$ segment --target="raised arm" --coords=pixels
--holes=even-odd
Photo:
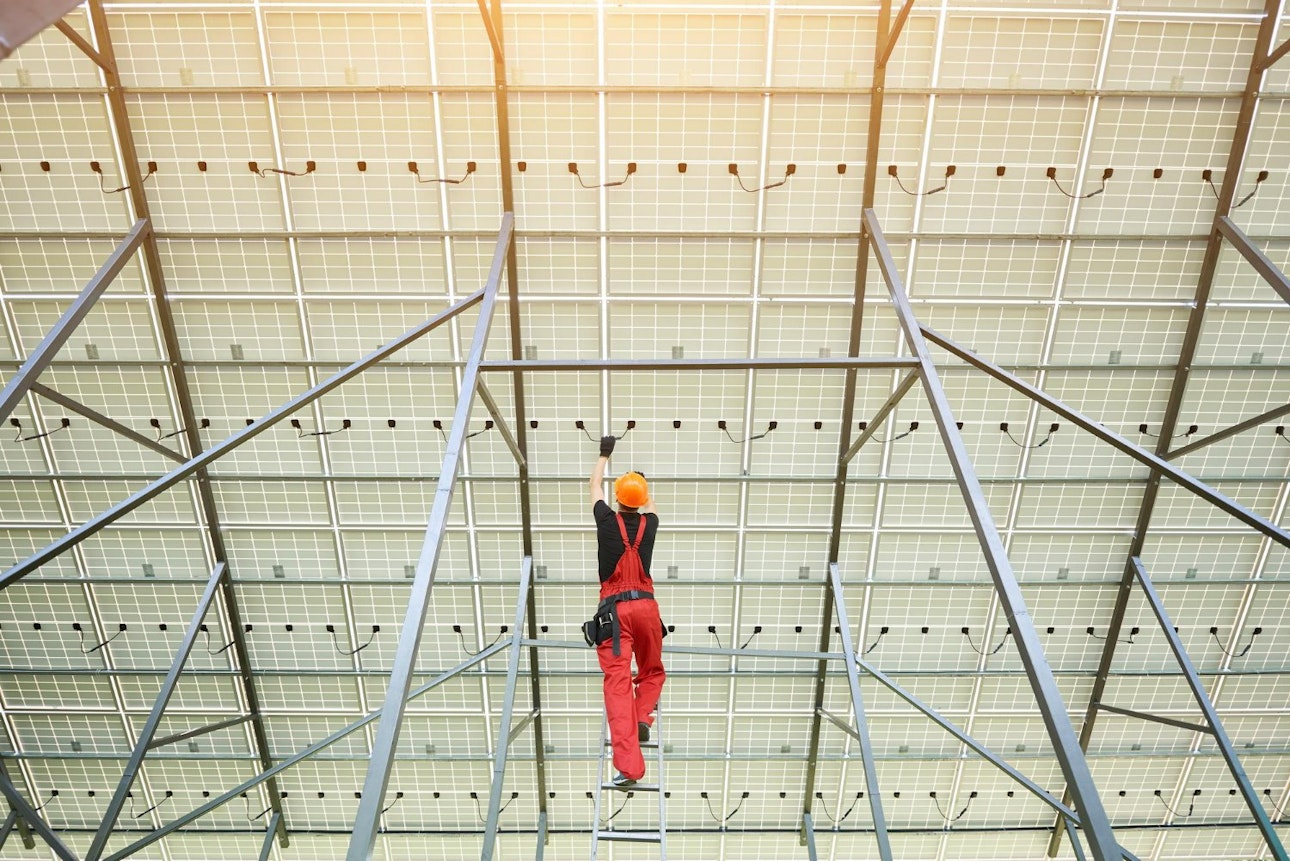
[[[589,484],[590,500],[593,507],[598,502],[604,501],[603,483],[605,470],[617,439],[612,436],[606,436],[601,438],[600,447],[600,455],[592,471]]]

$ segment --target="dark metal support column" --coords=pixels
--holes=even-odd
[[[480,290],[357,361],[222,441],[192,457],[183,464],[70,532],[27,559],[0,574],[0,591],[11,585],[49,561],[203,468],[364,371],[482,300],[485,291]]]
[[[853,710],[856,722],[855,737],[859,743],[862,763],[879,856],[884,861],[892,861],[893,855],[881,801],[881,791],[877,775],[858,675],[857,661],[843,595],[841,577],[838,565],[834,562],[829,563],[830,589],[833,594]]]
[[[59,838],[49,825],[18,791],[0,762],[0,790],[19,819],[26,822],[45,842],[61,861],[80,861],[77,857]]]
[[[1249,779],[1189,656],[1140,558],[1134,556],[1131,560],[1135,576],[1148,602],[1195,699],[1209,725],[1208,733],[1213,736],[1268,847],[1278,861],[1287,861],[1289,856]]]
[[[30,386],[31,391],[80,415],[141,445],[180,463],[187,461],[185,456],[134,430],[53,389],[38,382],[33,382]]]
[[[151,235],[151,226],[147,218],[141,217],[42,340],[33,350],[26,361],[0,392],[0,422],[6,420],[38,378],[53,360],[59,350],[96,304],[99,299],[132,257],[144,238]]]
[[[1226,214],[1217,219],[1216,224],[1218,232],[1228,239],[1231,244],[1255,269],[1260,275],[1286,302],[1290,304],[1290,280],[1250,239]]]
[[[141,730],[113,796],[108,805],[86,855],[86,861],[97,861],[102,855],[115,825],[158,729],[165,710],[178,684],[180,675],[199,635],[201,626],[214,601],[227,568],[226,563],[220,562],[215,566],[183,637],[168,672],[154,701],[152,709]]]
[[[1197,288],[1180,349],[1174,377],[1162,417],[1156,452],[1162,458],[1166,456],[1175,433],[1205,315],[1223,242],[1218,222],[1231,211],[1249,142],[1258,95],[1269,54],[1272,34],[1280,18],[1281,0],[1265,0],[1264,14],[1255,42],[1215,210],[1214,223],[1210,230],[1200,270]],[[1161,473],[1153,468],[1145,488],[1097,672],[1079,737],[1081,750],[1087,750],[1092,738],[1098,711],[1095,706],[1104,696],[1134,579],[1132,559],[1142,554],[1161,482]],[[1048,857],[1055,857],[1060,849],[1061,833],[1060,824],[1055,822],[1048,846]]]
[[[16,810],[11,809],[2,826],[0,824],[0,849],[3,849],[19,818]]]
[[[891,0],[880,0],[876,20],[874,63],[872,75],[861,207],[862,211],[874,205],[885,93],[886,63],[900,26],[893,28],[891,18]],[[858,375],[856,370],[848,368],[844,380],[838,449],[831,507],[831,529],[826,562],[832,564],[838,562],[845,505],[851,430],[855,408],[855,390]],[[824,704],[827,662],[821,660],[817,665],[810,736],[808,742],[808,761],[804,783],[803,800],[804,823],[809,822],[813,809],[821,723],[820,710]],[[858,357],[860,353],[870,244],[862,228],[858,236],[851,321],[848,344],[848,357]],[[824,591],[819,651],[828,652],[833,614],[833,591],[827,587]],[[799,842],[805,845],[808,837],[804,826]]]
[[[520,586],[511,641],[508,651],[508,665],[501,717],[498,729],[492,780],[480,861],[491,861],[494,853],[507,759],[508,748],[520,727],[511,727],[522,647],[523,626],[532,580],[532,558],[525,556],[521,565]],[[536,718],[539,714],[535,708],[530,717]]]
[[[149,833],[125,848],[109,856],[105,861],[122,861],[216,809],[252,790],[273,777],[309,758],[379,718],[383,712],[377,710],[342,728],[298,753],[283,760],[268,770],[257,775],[184,815]],[[407,696],[410,701],[445,683],[507,648],[506,643],[496,643],[417,688]]]
[[[121,154],[130,202],[137,217],[150,220],[150,210],[129,113],[103,0],[88,0],[88,12],[97,47],[97,58],[107,85],[107,101]],[[203,448],[193,397],[183,363],[183,354],[167,291],[164,269],[155,233],[148,231],[142,248],[159,331],[164,342],[184,437],[191,453],[201,452]],[[271,766],[270,747],[263,720],[244,628],[230,571],[226,566],[219,582],[221,600],[229,622],[233,654],[247,708],[253,719],[250,727],[255,749],[263,770]],[[214,492],[204,468],[195,470],[195,484],[212,556],[216,563],[227,563],[227,555]],[[270,808],[278,815],[278,838],[283,847],[290,845],[277,781],[270,781],[268,787]]]
[[[1122,855],[1063,701],[986,500],[924,338],[873,209],[867,209],[863,218],[908,346],[920,360],[922,381],[934,416],[1006,616],[1060,766],[1076,800],[1083,827],[1095,860],[1108,861]]]
[[[810,813],[803,813],[801,830],[807,850],[808,861],[818,861],[818,853],[815,842],[815,834],[812,816]]]
[[[503,217],[466,365],[422,549],[416,568],[407,609],[391,671],[391,675],[347,855],[347,861],[368,861],[372,855],[417,655],[421,640],[435,573],[447,528],[447,522],[479,378],[479,366],[486,346],[504,265],[509,251],[513,247],[514,215],[508,212]]]
[[[511,151],[511,129],[509,119],[509,93],[505,57],[505,37],[501,0],[477,0],[493,51],[495,98],[495,115],[497,120],[500,186],[503,212],[515,213],[513,161]],[[515,450],[518,464],[518,484],[521,524],[522,556],[534,557],[530,483],[527,442],[528,425],[523,373],[517,369],[511,374],[515,416]],[[546,816],[548,800],[540,677],[540,654],[537,647],[530,647],[528,659],[531,702],[537,715],[534,725],[534,737],[536,761],[536,784],[539,817]],[[517,243],[512,242],[507,253],[507,304],[511,358],[517,361],[523,358],[522,322],[520,313],[519,270]],[[539,632],[535,587],[528,591],[527,625],[529,638],[537,638]],[[540,840],[544,846],[547,836],[544,831]]]

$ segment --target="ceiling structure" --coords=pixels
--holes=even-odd
[[[130,856],[163,860],[344,858],[367,799],[376,859],[479,857],[494,794],[497,858],[560,857],[586,856],[602,707],[594,655],[570,646],[595,601],[586,484],[601,433],[624,434],[611,467],[649,475],[664,523],[654,563],[670,646],[664,704],[670,858],[880,858],[884,840],[898,859],[1037,859],[1050,849],[1054,809],[870,676],[859,675],[872,774],[855,737],[848,650],[1057,798],[1068,782],[1016,643],[1030,635],[1051,668],[1054,722],[1086,733],[1087,768],[1117,843],[1138,859],[1274,859],[1242,791],[1290,838],[1290,556],[1284,542],[1290,499],[1290,302],[1237,249],[1247,243],[1286,268],[1288,66],[1264,59],[1290,36],[1277,0],[1102,0],[996,3],[564,3],[508,1],[487,20],[474,3],[143,2],[84,5],[0,62],[0,378],[12,386],[52,330],[67,339],[11,414],[0,456],[0,754],[12,784],[76,857],[109,857],[383,707],[399,655],[417,654],[410,685],[476,662],[407,704],[383,799],[364,789],[382,734],[376,719]],[[1245,506],[1262,532],[1176,484],[1133,447],[1116,447],[934,343],[932,356],[963,445],[1028,613],[1011,612],[990,568],[924,387],[903,385],[913,360],[877,256],[860,238],[868,205],[917,320]],[[1188,686],[1131,563],[1141,559],[1249,777],[1240,787]],[[273,411],[449,308],[452,319],[292,413]],[[420,642],[400,648],[408,597],[430,581],[425,542],[443,534]],[[148,752],[103,846],[94,836],[142,735],[169,742]],[[77,326],[56,325],[114,250],[123,265]],[[100,530],[63,536],[145,488],[149,498]],[[61,856],[17,829],[0,860]],[[148,721],[173,659],[192,647],[163,717]],[[635,797],[612,822],[647,828],[653,804]],[[657,846],[602,846],[600,858],[657,858]],[[474,334],[499,288],[486,349]]]

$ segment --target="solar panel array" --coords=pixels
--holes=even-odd
[[[507,1],[503,16],[512,164],[501,165],[491,47],[474,3],[182,2],[108,4],[107,13],[181,353],[170,357],[146,267],[130,262],[39,381],[187,456],[178,374],[186,378],[207,447],[484,285],[500,220],[503,170],[514,176],[521,359],[811,358],[848,355],[878,9],[839,2],[579,3]],[[1185,336],[1263,9],[1253,0],[1101,0],[993,3],[915,3],[888,65],[874,203],[920,320],[1154,451]],[[809,652],[820,640],[846,374],[841,370],[532,371],[524,375],[538,618],[544,639],[573,641],[596,599],[586,485],[600,433],[624,433],[610,470],[647,473],[663,520],[653,569],[672,644]],[[475,322],[473,309],[215,463],[209,476],[271,757],[287,758],[382,705]],[[0,751],[16,784],[79,855],[88,846],[216,559],[196,485],[182,483],[0,593]],[[850,464],[838,551],[853,637],[863,657],[1056,795],[1065,786],[928,405],[917,387]],[[944,385],[1073,722],[1084,720],[1149,474],[1147,468],[937,349]],[[64,35],[50,28],[0,65],[0,376],[14,374],[134,222],[104,76]],[[673,653],[665,695],[671,858],[805,858],[799,835],[813,709],[814,661]],[[1141,554],[1273,821],[1290,806],[1290,552],[1166,482]],[[1052,810],[867,677],[862,684],[893,848],[903,859],[1037,859],[1048,845]],[[1121,844],[1145,860],[1272,858],[1209,736],[1103,712],[1087,756]],[[374,857],[465,859],[478,855],[506,676],[504,652],[409,704]],[[523,547],[517,462],[478,404],[417,661],[418,685],[500,639],[513,621]],[[0,565],[15,564],[169,470],[175,462],[34,393],[17,408],[0,451]],[[1221,251],[1171,449],[1290,402],[1290,309],[1232,247]],[[599,673],[591,650],[540,651],[550,858],[586,853],[601,712]],[[261,770],[248,722],[150,752],[109,848],[115,851]],[[280,861],[343,857],[374,739],[374,723],[285,772],[278,781],[291,847],[271,850]],[[1282,61],[1261,79],[1232,218],[1279,267],[1289,262],[1285,120],[1290,74]],[[1283,528],[1290,526],[1290,443],[1277,419],[1177,458],[1176,464]],[[1201,719],[1145,599],[1131,598],[1103,702],[1191,723]],[[819,858],[877,857],[857,744],[826,721],[821,733],[814,807]],[[212,611],[159,732],[167,736],[248,714],[224,601]],[[134,856],[176,861],[256,858],[271,806],[263,785]],[[530,730],[511,746],[497,858],[531,857],[537,828],[536,753]],[[875,265],[868,266],[860,355],[909,355]],[[853,421],[872,420],[904,372],[859,371]],[[508,423],[517,412],[509,373],[484,376]],[[830,671],[823,707],[850,716],[846,675]],[[485,356],[512,358],[505,296]],[[612,821],[644,828],[652,805],[636,797]],[[10,838],[0,858],[54,857]],[[646,847],[602,847],[602,858],[652,857]],[[84,6],[65,20],[94,40]],[[516,713],[532,708],[523,674]]]

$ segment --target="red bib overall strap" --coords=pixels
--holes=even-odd
[[[621,592],[636,590],[651,590],[652,582],[644,568],[638,552],[645,533],[646,526],[645,517],[641,516],[634,542],[629,542],[625,523],[621,513],[614,512],[625,549],[618,561],[610,578],[601,584],[600,595],[601,600]]]

